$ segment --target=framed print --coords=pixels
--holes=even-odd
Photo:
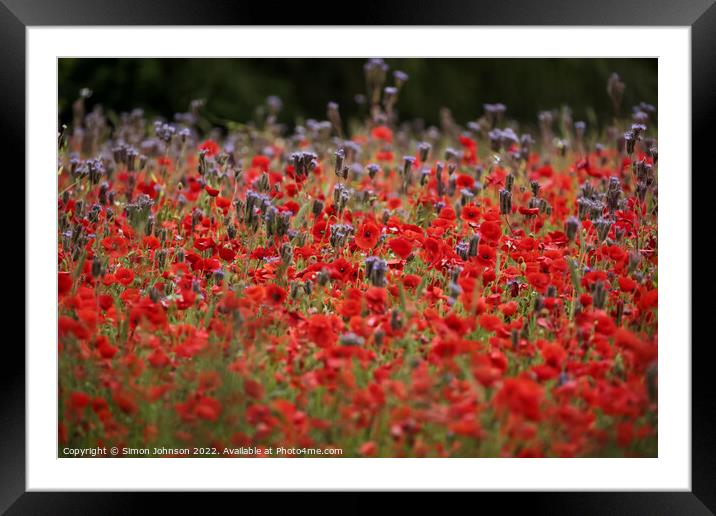
[[[703,346],[691,346],[691,170],[705,162],[708,123],[713,119],[715,9],[711,2],[690,2],[679,8],[628,1],[617,9],[552,2],[535,7],[480,6],[448,2],[439,8],[386,8],[373,20],[362,10],[347,25],[321,24],[284,10],[194,2],[118,8],[108,2],[2,2],[3,107],[13,168],[25,170],[26,348],[5,365],[2,508],[16,514],[62,510],[127,513],[145,502],[121,493],[86,495],[80,491],[481,491],[530,491],[499,503],[524,502],[553,513],[616,511],[707,514],[714,508],[713,425]]]

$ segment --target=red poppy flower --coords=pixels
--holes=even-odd
[[[494,264],[496,256],[496,252],[495,248],[481,243],[478,247],[477,261],[482,265],[486,266],[490,266]]]
[[[366,292],[366,298],[368,305],[369,309],[373,312],[378,313],[384,313],[387,300],[387,293],[385,289],[380,287],[370,287]]]
[[[526,378],[509,378],[504,380],[503,387],[496,395],[495,404],[498,408],[506,408],[513,414],[522,416],[533,421],[537,421],[541,419],[540,405],[544,396],[544,390],[538,383]]]
[[[220,149],[219,145],[215,141],[211,140],[206,140],[200,144],[199,149],[205,151],[208,157],[212,157],[219,153]]]
[[[361,445],[359,449],[360,456],[368,457],[372,457],[376,455],[377,451],[377,447],[376,443],[372,441],[368,441]]]
[[[72,280],[71,276],[69,272],[58,272],[58,292],[59,296],[61,296],[68,292],[72,286]]]
[[[501,237],[502,233],[501,229],[498,223],[491,221],[484,221],[480,226],[479,231],[483,238],[490,241],[496,241]]]
[[[480,213],[480,209],[473,204],[469,204],[464,206],[462,210],[461,216],[461,220],[472,223],[476,223],[479,221]]]
[[[544,293],[549,283],[549,275],[542,273],[531,273],[526,275],[528,281],[539,293]]]
[[[364,250],[370,250],[376,245],[380,237],[380,228],[374,223],[370,221],[365,221],[360,227],[355,236],[355,242],[358,247]]]
[[[251,166],[254,167],[259,168],[261,171],[266,172],[268,171],[270,162],[270,158],[266,156],[262,155],[257,155],[252,158]]]
[[[120,410],[126,414],[134,414],[138,409],[136,402],[130,394],[119,391],[115,391],[112,396],[113,401],[117,405]]]
[[[472,189],[474,185],[474,178],[468,175],[464,174],[459,174],[456,179],[456,185],[458,189]]]
[[[371,136],[375,139],[383,141],[387,143],[392,143],[393,139],[393,133],[391,129],[386,126],[382,125],[374,127],[371,131]]]
[[[308,335],[311,341],[320,347],[325,348],[334,345],[337,339],[337,334],[335,330],[335,322],[333,316],[320,314],[312,316],[308,323]]]
[[[401,237],[397,237],[389,240],[388,245],[393,252],[402,259],[406,259],[412,252],[413,247],[412,243],[405,239]]]
[[[127,268],[121,267],[116,271],[114,275],[117,281],[123,285],[127,286],[133,282],[135,276],[133,271]]]
[[[266,288],[266,297],[272,304],[277,305],[282,305],[287,297],[287,294],[285,290],[277,285],[273,284],[269,284]]]
[[[90,401],[90,396],[83,392],[76,391],[71,393],[69,399],[68,404],[71,409],[76,410],[82,410]]]
[[[421,279],[418,275],[410,274],[403,277],[403,284],[406,288],[410,290],[414,290],[421,283]]]
[[[215,398],[207,396],[203,396],[194,407],[194,412],[199,418],[207,421],[216,422],[220,417],[222,410],[222,404]]]
[[[319,220],[314,223],[312,230],[312,234],[315,241],[320,242],[324,240],[327,236],[327,232],[328,224],[325,220]]]

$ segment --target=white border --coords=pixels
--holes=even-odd
[[[512,28],[490,27],[452,28],[176,28],[69,28],[28,27],[27,32],[27,278],[27,490],[69,490],[385,489],[568,490],[690,490],[691,417],[690,376],[690,183],[691,171],[690,28]],[[57,458],[56,351],[56,112],[56,57],[157,56],[213,56],[217,57],[276,56],[367,57],[374,56],[557,57],[634,56],[658,57],[660,192],[659,231],[660,239],[659,352],[659,459],[244,459],[234,460],[188,459],[81,460]]]

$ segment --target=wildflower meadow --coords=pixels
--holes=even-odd
[[[58,130],[57,200],[59,456],[76,456],[72,450],[111,446],[114,456],[228,457],[265,456],[328,457],[653,457],[657,456],[658,189],[657,112],[651,104],[623,105],[624,82],[615,74],[605,76],[602,94],[610,101],[610,123],[602,127],[577,119],[567,105],[534,112],[532,124],[514,122],[508,106],[490,99],[479,113],[440,112],[440,124],[423,128],[399,117],[401,96],[411,88],[427,88],[379,58],[355,63],[365,69],[364,115],[347,118],[324,83],[326,110],[289,127],[281,123],[282,100],[267,90],[260,120],[209,123],[204,116],[212,98],[194,101],[173,117],[156,118],[139,109],[117,114],[109,106],[85,108],[92,91],[82,89],[72,107],[73,121]]]

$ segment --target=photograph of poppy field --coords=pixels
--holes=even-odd
[[[656,60],[556,59],[365,59],[171,60],[59,60],[57,195],[58,331],[58,456],[98,456],[81,450],[113,449],[106,457],[657,457],[658,255]]]

